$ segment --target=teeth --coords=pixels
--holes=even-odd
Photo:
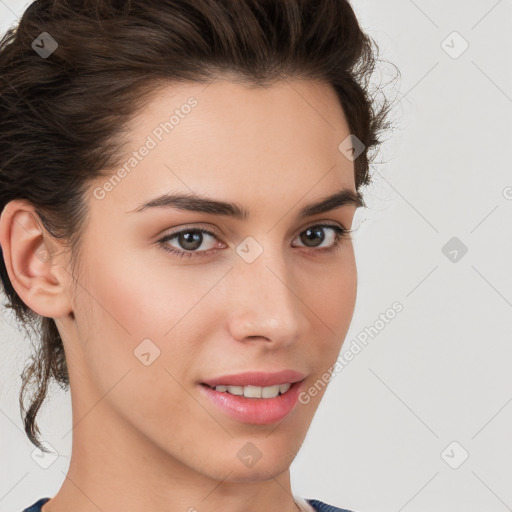
[[[289,390],[291,386],[291,384],[289,383],[284,383],[286,384],[282,384],[279,386],[281,394],[283,394]]]
[[[233,386],[219,385],[214,388],[217,391],[230,393],[235,395],[248,397],[251,398],[273,398],[288,391],[291,386],[290,382],[283,384],[265,387],[253,386]]]

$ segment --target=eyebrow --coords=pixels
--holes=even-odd
[[[139,212],[154,208],[176,208],[176,209],[230,217],[241,220],[245,220],[249,218],[249,211],[245,209],[237,203],[226,202],[203,196],[192,193],[168,193],[148,201],[128,213]],[[365,206],[364,201],[359,191],[355,192],[349,189],[344,188],[329,196],[304,206],[299,212],[299,218],[304,218],[323,213],[348,205],[354,205],[356,208]]]

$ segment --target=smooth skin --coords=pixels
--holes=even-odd
[[[300,209],[345,187],[355,192],[354,164],[337,149],[350,132],[338,98],[329,85],[308,80],[282,79],[265,88],[255,88],[224,78],[208,83],[171,84],[159,90],[130,126],[126,156],[141,147],[155,128],[193,95],[198,104],[114,187],[101,200],[92,195],[95,187],[104,187],[107,177],[91,183],[87,197],[88,219],[74,285],[69,252],[45,230],[30,204],[17,200],[9,202],[0,219],[0,239],[9,276],[19,296],[35,313],[55,319],[64,344],[70,377],[73,421],[72,455],[68,473],[58,493],[43,508],[43,512],[197,511],[202,512],[296,512],[288,469],[303,442],[325,388],[305,404],[300,404],[282,421],[269,425],[250,425],[228,417],[199,392],[202,379],[253,370],[274,371],[291,368],[306,373],[306,391],[336,361],[350,324],[356,302],[357,274],[352,239],[341,238],[338,252],[321,252],[334,244],[335,232],[327,227],[320,247],[308,243],[304,231],[323,222],[350,229],[357,206],[350,204],[300,220]],[[194,193],[239,205],[250,212],[246,220],[167,207],[133,211],[148,200],[170,192]],[[195,251],[203,255],[181,258],[164,250],[164,245],[186,252],[178,238],[161,243],[162,237],[185,228],[203,228],[215,232],[215,237],[205,235]],[[133,354],[144,339],[150,339],[161,353],[149,366]],[[236,248],[249,236],[264,250],[256,260],[248,264]],[[241,461],[236,453],[250,441],[261,453],[261,459],[250,468]]]

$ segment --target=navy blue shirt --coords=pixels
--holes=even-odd
[[[305,499],[317,512],[353,512],[346,509],[342,509],[325,503],[321,501],[313,499]],[[41,508],[46,502],[50,500],[49,496],[40,499],[32,505],[21,512],[41,512]]]

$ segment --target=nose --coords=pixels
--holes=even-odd
[[[294,282],[292,270],[286,263],[280,254],[266,250],[254,262],[248,263],[242,259],[236,262],[235,266],[228,274],[229,311],[227,315],[229,331],[234,339],[243,342],[262,340],[274,348],[287,346],[296,342],[300,334],[307,326],[307,318],[303,315],[304,305],[294,291]]]

